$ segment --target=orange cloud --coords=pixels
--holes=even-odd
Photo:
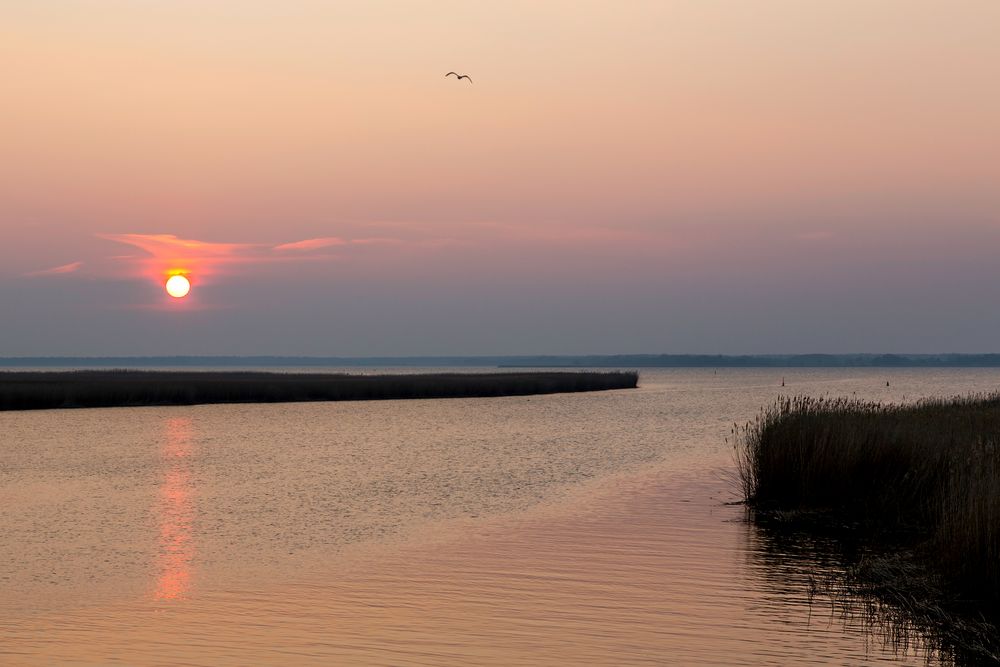
[[[81,261],[71,263],[62,265],[47,269],[22,274],[27,277],[35,277],[57,275],[72,273],[77,272],[82,266],[84,262]]]
[[[172,274],[196,275],[199,280],[204,280],[219,273],[221,265],[266,259],[267,246],[256,244],[207,242],[191,239],[184,239],[168,234],[97,234],[101,238],[132,246],[142,251],[141,255],[119,257],[118,261],[131,266],[140,274],[160,283]]]
[[[208,242],[189,239],[182,239],[170,234],[97,234],[98,237],[134,246],[155,257],[164,257],[213,258],[220,259],[252,254],[267,249],[267,245],[255,244],[227,243]]]
[[[383,243],[405,243],[397,239],[375,238],[347,239],[336,237],[320,237],[278,244],[214,242],[180,238],[170,234],[97,234],[101,238],[131,246],[141,251],[139,255],[116,256],[116,261],[133,267],[137,273],[159,282],[174,274],[193,276],[202,281],[217,275],[227,266],[276,262],[290,262],[314,260],[332,257],[343,248]]]
[[[419,246],[428,244],[427,240],[375,237],[351,239],[333,236],[312,238],[276,244],[253,243],[215,242],[181,238],[172,234],[149,234],[122,233],[118,234],[95,234],[100,238],[129,246],[138,252],[131,254],[116,254],[108,256],[103,264],[97,263],[96,272],[126,277],[143,276],[160,284],[172,275],[183,274],[203,282],[221,273],[229,267],[255,264],[296,262],[327,259],[342,255],[346,248],[380,245],[402,245]],[[77,272],[83,265],[82,260],[72,263],[22,274],[27,277],[57,275]]]

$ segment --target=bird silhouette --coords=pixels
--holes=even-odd
[[[472,83],[472,79],[469,75],[459,74],[455,72],[451,71],[445,75],[446,78],[451,75],[455,75],[457,78],[457,80],[468,79],[469,82]]]

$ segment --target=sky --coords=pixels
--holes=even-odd
[[[0,356],[225,354],[416,355],[629,353],[998,352],[1000,343],[1000,2],[902,0],[690,0],[439,2],[224,0],[0,0]],[[169,298],[162,286],[171,273],[184,273],[193,287],[184,299]],[[444,76],[449,70],[471,75],[472,82]]]

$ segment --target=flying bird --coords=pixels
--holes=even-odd
[[[453,72],[449,72],[445,75],[446,79],[448,76],[455,75],[457,78],[457,80],[468,79],[471,84],[473,79],[468,75],[460,74]]]

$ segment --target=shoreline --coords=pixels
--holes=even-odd
[[[378,375],[220,371],[80,370],[70,371],[0,371],[0,411],[113,407],[376,400],[498,397],[629,389],[638,387],[638,372],[632,371],[449,373]]]

